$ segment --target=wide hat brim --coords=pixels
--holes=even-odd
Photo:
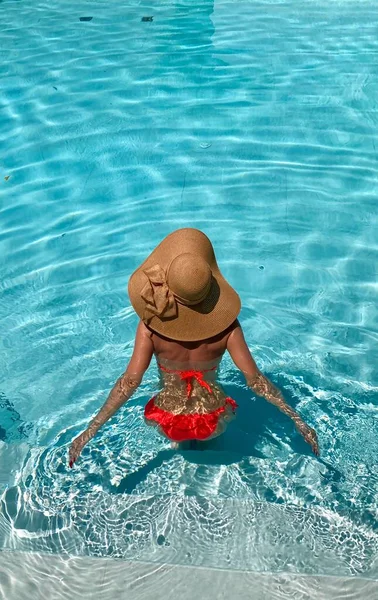
[[[197,254],[207,261],[212,271],[212,278],[210,290],[205,299],[198,304],[190,306],[177,302],[177,316],[167,318],[154,316],[148,322],[149,327],[161,335],[176,341],[201,341],[217,335],[229,327],[236,320],[241,308],[241,304],[239,296],[222,275],[217,264],[211,242],[203,232],[192,228],[185,228],[173,232],[164,239],[130,277],[128,285],[128,292],[133,308],[142,319],[147,305],[140,294],[148,279],[143,271],[158,264],[165,272],[174,258],[180,254],[185,253]]]

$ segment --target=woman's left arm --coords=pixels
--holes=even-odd
[[[69,452],[69,465],[71,468],[76,461],[84,447],[96,434],[102,425],[107,422],[132,395],[142,381],[143,376],[149,365],[153,354],[153,345],[150,332],[141,320],[138,326],[136,334],[133,354],[125,372],[116,382],[106,401],[98,413],[93,419],[86,430],[77,437],[72,443]]]

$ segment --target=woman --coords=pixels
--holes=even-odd
[[[131,276],[128,289],[131,302],[140,319],[136,334],[133,354],[125,372],[117,381],[104,405],[85,431],[74,440],[69,451],[69,463],[72,467],[86,444],[92,439],[99,429],[131,396],[141,382],[154,354],[158,363],[162,387],[161,391],[147,403],[144,414],[146,423],[154,426],[176,446],[186,440],[208,440],[221,434],[234,417],[237,403],[226,395],[217,381],[218,368],[224,353],[228,351],[237,367],[243,372],[248,386],[258,395],[263,397],[292,419],[297,429],[316,455],[320,455],[316,432],[303,421],[299,414],[286,403],[278,389],[260,372],[248,348],[240,325],[237,319],[241,306],[239,297],[219,271],[211,241],[199,230],[187,228],[175,231],[166,237]]]

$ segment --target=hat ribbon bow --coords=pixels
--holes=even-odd
[[[143,271],[148,280],[141,291],[141,296],[146,304],[142,319],[148,322],[153,316],[169,318],[177,316],[177,304],[173,293],[169,288],[166,278],[166,274],[163,268],[157,264]]]

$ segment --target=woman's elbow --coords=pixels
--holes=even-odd
[[[126,372],[125,374],[121,376],[120,380],[120,386],[122,391],[124,395],[129,396],[138,388],[142,380],[143,376],[142,374],[131,374]]]

